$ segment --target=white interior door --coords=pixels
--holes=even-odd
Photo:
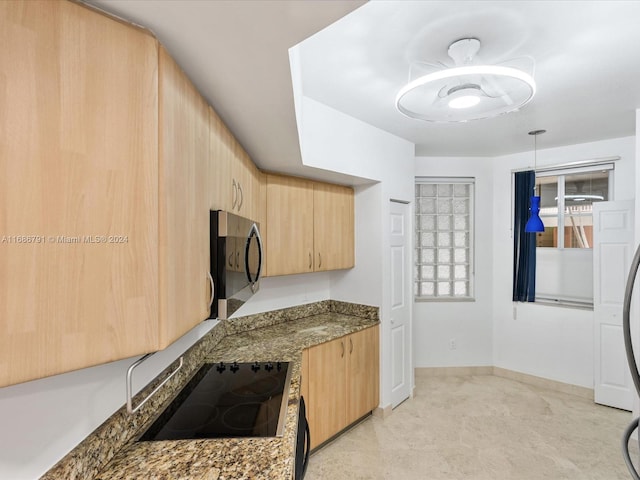
[[[390,210],[390,238],[391,260],[390,279],[391,301],[391,359],[392,363],[391,374],[392,385],[391,396],[392,407],[396,406],[409,397],[411,392],[411,338],[410,334],[411,294],[408,277],[411,263],[409,237],[409,222],[410,208],[409,204],[395,201],[391,201]]]
[[[594,274],[594,318],[595,322],[594,389],[595,402],[601,404],[631,411],[633,404],[633,388],[626,360],[622,327],[622,315],[624,291],[628,272],[634,252],[633,201],[611,201],[594,203],[593,208],[594,230],[593,260]]]

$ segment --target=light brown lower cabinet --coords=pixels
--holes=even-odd
[[[303,352],[302,377],[302,394],[305,398],[311,437],[311,448],[313,449],[377,407],[379,400],[379,329],[377,325],[364,330],[309,348]]]

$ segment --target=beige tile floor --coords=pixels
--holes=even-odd
[[[305,480],[340,480],[389,479],[452,480],[462,479],[489,480],[597,479],[602,480],[630,479],[620,452],[620,441],[623,430],[631,418],[631,413],[593,404],[591,400],[490,375],[418,377],[414,398],[407,400],[385,419],[373,417],[366,420],[312,455]],[[638,458],[638,448],[634,445],[634,458]]]

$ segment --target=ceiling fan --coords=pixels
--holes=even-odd
[[[453,42],[449,47],[447,52],[454,64],[450,66],[440,63],[415,62],[410,65],[409,74],[409,81],[396,95],[396,108],[407,117],[434,122],[463,122],[492,117],[517,110],[531,101],[536,91],[536,85],[533,78],[534,62],[531,57],[522,57],[493,65],[481,64],[476,56],[482,46],[478,38],[465,38]]]

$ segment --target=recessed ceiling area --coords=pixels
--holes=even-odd
[[[548,132],[538,145],[539,149],[635,135],[635,111],[640,105],[640,29],[636,26],[640,15],[640,1],[414,1],[312,1],[90,0],[91,4],[151,29],[174,57],[227,124],[256,163],[265,170],[292,171],[301,166],[288,55],[288,49],[298,44],[303,95],[414,143],[419,156],[496,156],[531,150],[531,140],[527,132],[544,127]],[[407,118],[394,107],[395,96],[407,82],[411,61],[449,64],[448,46],[458,39],[471,37],[479,39],[483,45],[477,56],[484,62],[494,64],[521,56],[534,57],[537,92],[532,101],[517,112],[465,123],[441,124]]]

